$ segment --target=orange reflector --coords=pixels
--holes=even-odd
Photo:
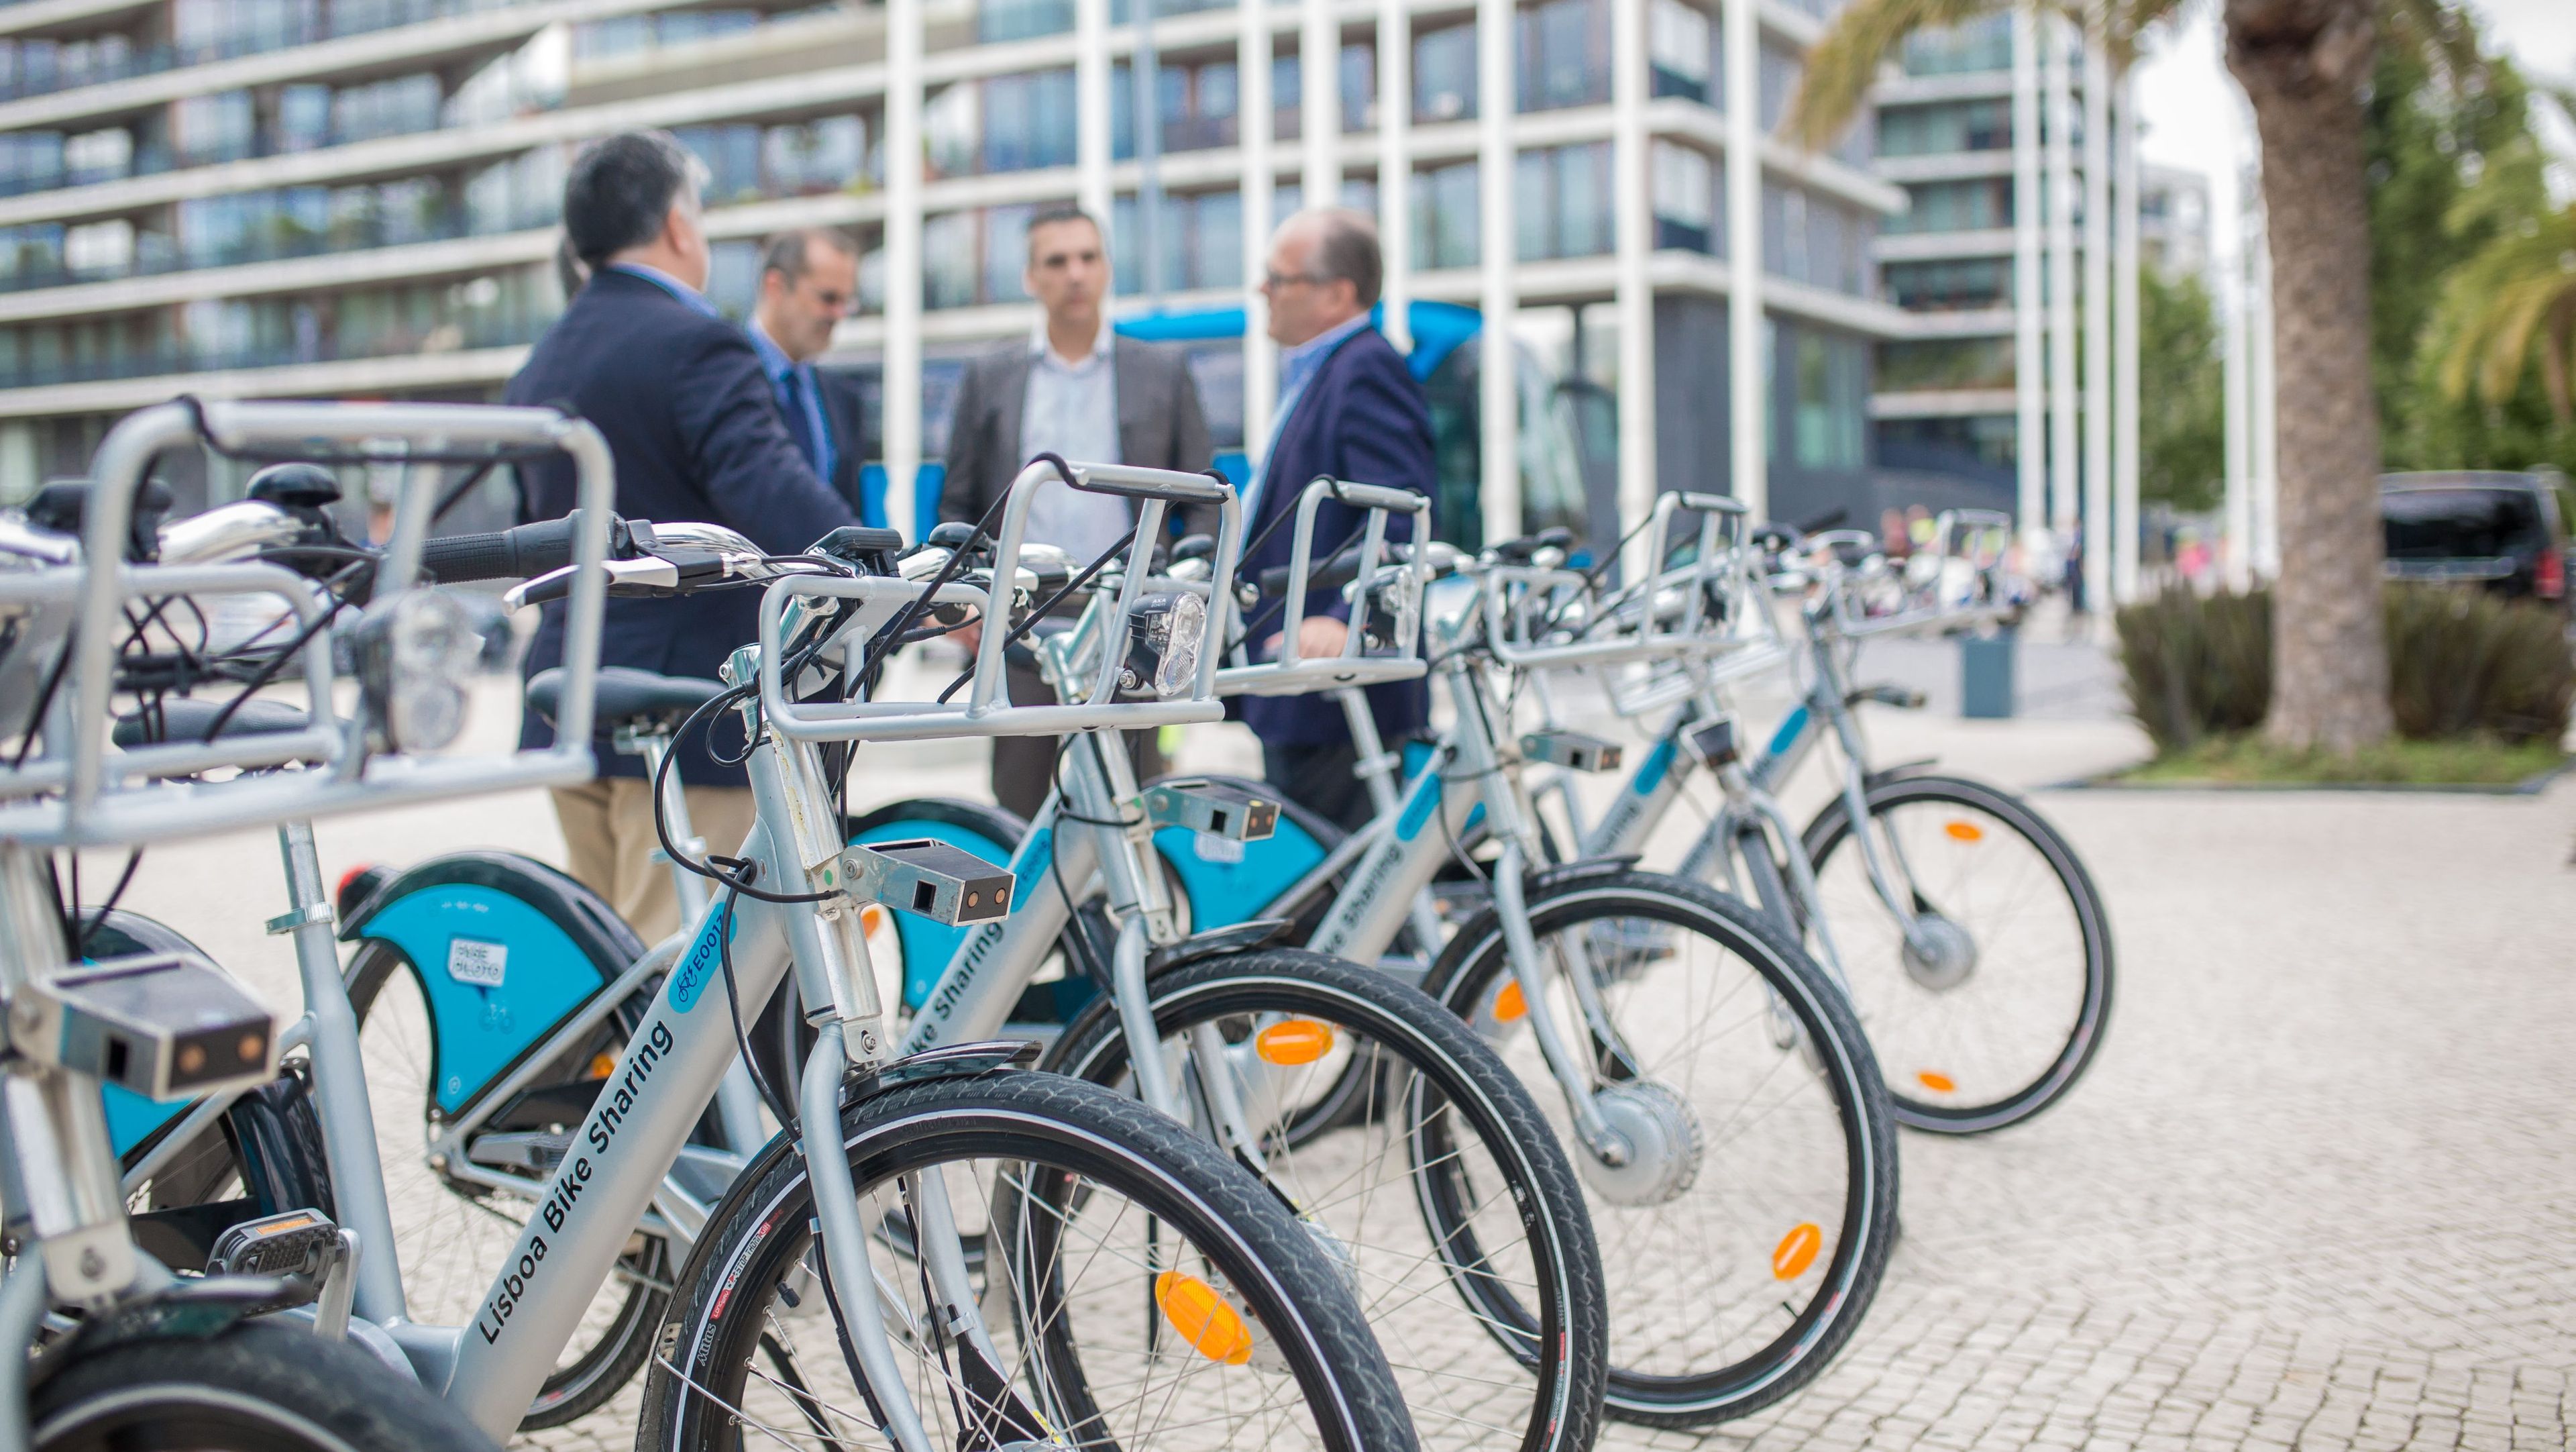
[[[589,1080],[599,1080],[608,1078],[615,1070],[617,1058],[614,1054],[603,1051],[594,1055],[588,1066],[585,1078]]]
[[[1334,1029],[1329,1025],[1309,1019],[1291,1019],[1263,1028],[1256,1037],[1256,1051],[1262,1060],[1273,1065],[1294,1066],[1311,1064],[1323,1058],[1334,1046]]]
[[[1822,1241],[1820,1228],[1811,1222],[1794,1226],[1775,1249],[1771,1266],[1776,1279],[1785,1281],[1795,1279],[1810,1267],[1820,1250]]]
[[[1955,1080],[1946,1074],[1928,1070],[1918,1072],[1917,1079],[1925,1088],[1941,1093],[1955,1092],[1957,1086]]]
[[[1208,1283],[1178,1271],[1166,1271],[1157,1276],[1154,1295],[1157,1304],[1173,1328],[1202,1355],[1228,1365],[1242,1365],[1250,1360],[1254,1342],[1246,1321]]]
[[[888,911],[883,905],[876,903],[863,904],[860,915],[863,934],[879,932],[886,924],[888,919]]]
[[[1983,835],[1982,829],[1973,822],[1962,820],[1954,820],[1946,823],[1945,830],[1948,836],[1957,841],[1964,843],[1974,843],[1980,841]]]
[[[1507,1023],[1517,1021],[1528,1014],[1528,1006],[1523,991],[1518,983],[1514,981],[1506,983],[1498,994],[1494,1006],[1494,1015],[1498,1022]]]

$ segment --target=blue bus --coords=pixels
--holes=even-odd
[[[1523,529],[1533,531],[1561,525],[1586,538],[1615,538],[1615,418],[1607,391],[1584,380],[1561,380],[1528,346],[1516,344]],[[1433,515],[1437,536],[1468,550],[1484,544],[1479,507],[1481,467],[1480,396],[1481,346],[1470,346],[1481,330],[1481,316],[1472,308],[1419,300],[1409,305],[1411,373],[1423,384],[1434,429],[1437,481]],[[1199,386],[1221,469],[1240,484],[1249,477],[1243,423],[1242,347],[1246,310],[1232,307],[1129,317],[1114,324],[1121,335],[1180,348]],[[916,519],[936,519],[949,421],[958,384],[973,350],[942,351],[924,359],[924,454],[927,459],[916,481]],[[866,395],[868,418],[882,418],[878,366],[872,362],[843,368]],[[887,479],[881,464],[865,470],[869,522],[884,523]]]

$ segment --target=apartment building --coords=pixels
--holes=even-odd
[[[1377,207],[1380,5],[1272,6],[1258,18],[1198,0],[1160,0],[1152,18],[1152,188],[1139,164],[1135,16],[1114,0],[1104,41],[1079,38],[1075,0],[924,0],[921,16],[918,334],[891,338],[883,312],[889,10],[875,3],[674,5],[665,0],[22,0],[0,7],[0,494],[82,467],[99,434],[123,412],[176,395],[492,398],[563,302],[549,261],[564,166],[584,140],[631,127],[669,127],[708,164],[715,300],[738,313],[751,300],[758,238],[788,224],[840,225],[867,247],[866,312],[846,325],[831,362],[872,376],[889,346],[914,349],[921,361],[922,457],[937,459],[956,360],[1031,323],[1019,280],[1026,218],[1079,192],[1078,48],[1107,45],[1113,234],[1124,314],[1145,309],[1149,281],[1167,314],[1241,307],[1245,278],[1242,34],[1268,21],[1271,216],[1298,206],[1305,84],[1334,86],[1343,199]],[[1655,476],[1709,488],[1729,479],[1726,65],[1718,9],[1689,0],[1539,0],[1515,8],[1512,285],[1531,337],[1581,337],[1582,372],[1523,371],[1523,469],[1555,447],[1578,516],[1616,489],[1583,409],[1614,330],[1616,135],[1644,137],[1650,198]],[[1872,351],[1907,322],[1879,293],[1872,247],[1901,194],[1868,170],[1869,127],[1829,156],[1758,143],[1771,495],[1777,507],[1867,503]],[[1474,306],[1483,297],[1474,0],[1402,0],[1411,297]],[[1827,0],[1760,0],[1756,107],[1767,139]],[[1652,77],[1638,118],[1611,104],[1613,5],[1638,5]],[[1222,446],[1242,447],[1245,354],[1202,348],[1195,359]],[[1477,434],[1449,418],[1443,442],[1472,455]],[[217,464],[196,487],[221,498],[235,474]],[[1313,66],[1302,51],[1337,36],[1337,54]],[[1160,258],[1149,279],[1141,244],[1149,220]]]
[[[2002,13],[1961,27],[1916,33],[1876,92],[1876,173],[1906,191],[1909,207],[1884,225],[1876,248],[1884,296],[1909,314],[1904,335],[1881,346],[1872,407],[1877,454],[1895,492],[2016,511],[2026,524],[2050,523],[2063,535],[2085,519],[2117,519],[2134,534],[2137,268],[2142,261],[2174,274],[2204,270],[2208,255],[2208,183],[2200,174],[2139,164],[2134,104],[2070,25]],[[2088,547],[2114,531],[2093,528]]]

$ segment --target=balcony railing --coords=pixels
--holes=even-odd
[[[119,48],[101,46],[95,41],[57,45],[41,41],[17,41],[0,53],[8,58],[5,69],[0,69],[0,100],[16,100],[94,85],[125,81],[178,69],[507,6],[510,0],[337,0],[326,9],[284,25],[256,27],[185,45],[167,43]],[[66,62],[66,50],[81,58]]]
[[[547,322],[449,322],[416,337],[359,340],[344,348],[336,339],[322,338],[308,344],[267,345],[225,350],[172,347],[121,353],[102,358],[0,365],[0,387],[8,389],[112,381],[168,375],[443,354],[476,349],[530,344],[542,333]]]

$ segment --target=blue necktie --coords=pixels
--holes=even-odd
[[[819,476],[823,472],[821,440],[814,436],[814,414],[806,405],[800,370],[790,368],[782,377],[783,405],[791,426],[791,435],[810,466]]]

